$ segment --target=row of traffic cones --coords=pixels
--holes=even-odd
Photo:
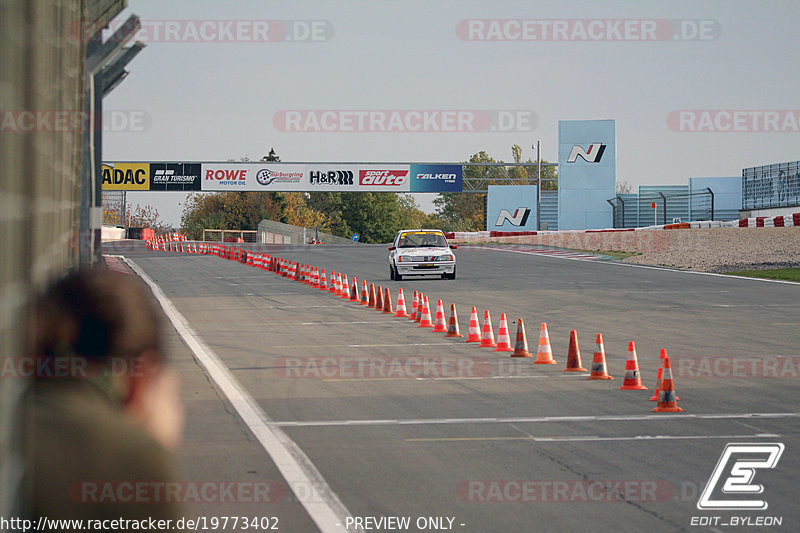
[[[442,299],[437,300],[435,315],[431,314],[429,299],[422,292],[414,291],[410,314],[407,308],[403,288],[398,289],[396,310],[393,305],[390,290],[363,280],[360,292],[357,278],[331,270],[329,278],[324,269],[234,247],[204,244],[151,242],[147,247],[156,250],[213,255],[241,262],[306,284],[339,297],[396,317],[407,318],[421,328],[431,328],[433,332],[442,333],[448,338],[464,338],[460,332],[455,303],[450,304],[449,317],[446,321]],[[479,324],[477,309],[474,305],[471,309],[468,334],[465,342],[474,343],[497,352],[510,352],[512,357],[533,358],[534,354],[529,351],[523,319],[518,318],[515,344],[512,348],[506,313],[501,314],[497,339],[495,339],[489,310],[485,310],[482,328]],[[588,380],[614,380],[608,372],[602,334],[596,334],[596,345],[590,371],[582,366],[580,350],[576,330],[571,331],[565,372],[590,372]],[[650,400],[658,402],[655,412],[680,412],[667,350],[662,349],[660,355],[661,365],[658,370],[656,390]],[[648,390],[642,382],[634,341],[629,341],[624,380],[621,390]],[[555,364],[546,322],[541,324],[535,364]]]

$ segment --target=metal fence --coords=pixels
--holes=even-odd
[[[253,243],[257,242],[257,230],[232,230],[210,229],[205,228],[203,231],[201,240],[205,242],[238,242]]]
[[[102,196],[103,223],[111,225],[124,226],[126,215],[126,191],[103,191]]]
[[[305,228],[270,220],[262,220],[258,226],[258,231],[257,242],[261,244],[307,244],[311,243],[312,239],[323,244],[343,244],[352,245],[356,244],[353,240],[340,237],[320,231],[317,227]]]
[[[463,176],[462,180],[463,192],[478,193],[488,192],[488,185],[536,185],[538,178],[538,164],[534,162],[524,163],[463,163]],[[541,178],[543,190],[557,190],[558,185],[558,165],[554,163],[543,163],[541,165]]]
[[[715,219],[714,194],[709,187],[706,190],[693,193],[683,192],[670,192],[669,190],[643,191],[639,193],[617,194],[614,198],[607,200],[613,209],[613,228],[631,228],[665,224],[671,223],[678,219],[683,222]],[[675,191],[686,188],[681,186],[675,186]]]
[[[800,206],[800,161],[774,164],[742,169],[742,209],[758,209],[763,208]]]

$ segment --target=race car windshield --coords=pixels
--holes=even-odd
[[[406,233],[401,235],[399,243],[399,248],[430,247],[448,247],[442,234],[429,232],[415,232],[413,233]]]

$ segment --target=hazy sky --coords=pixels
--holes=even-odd
[[[463,161],[482,149],[497,159],[511,160],[511,145],[522,145],[524,157],[536,158],[530,146],[541,139],[543,158],[556,162],[558,120],[616,119],[618,180],[634,184],[686,184],[689,177],[738,176],[745,167],[800,159],[797,52],[800,48],[800,3],[795,0],[578,1],[360,0],[347,1],[205,0],[129,0],[129,8],[115,20],[120,23],[132,12],[141,17],[145,28],[138,37],[148,45],[129,65],[130,76],[103,101],[106,111],[115,111],[117,123],[104,136],[104,160],[219,161],[246,156],[257,160],[273,146],[283,161]],[[128,193],[131,203],[154,204],[166,220],[178,224],[182,193]],[[465,121],[452,128],[441,113],[469,110]],[[405,122],[388,124],[391,110]],[[426,111],[431,122],[414,121]]]

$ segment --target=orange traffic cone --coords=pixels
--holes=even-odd
[[[336,289],[336,285],[337,275],[335,271],[331,269],[331,274],[329,284],[328,292],[332,294],[335,294]]]
[[[337,273],[335,288],[334,292],[334,296],[341,296],[342,294],[343,288],[342,275],[341,273]]]
[[[346,275],[345,274],[344,278],[341,283],[342,283],[340,299],[345,299],[349,300],[350,298],[350,294],[349,283]]]
[[[496,345],[493,332],[489,310],[485,310],[484,317],[483,327],[481,337],[480,347],[495,347]]]
[[[496,347],[494,351],[503,352],[513,352],[514,350],[510,344],[510,334],[509,334],[507,321],[505,313],[501,313],[500,323],[498,329],[498,335]]]
[[[661,387],[659,391],[658,406],[651,411],[656,412],[683,412],[682,408],[678,407],[677,401],[679,400],[676,393],[672,375],[670,359],[667,355],[664,359]]]
[[[369,298],[370,298],[366,280],[363,280],[362,283],[361,300],[358,305],[369,305]]]
[[[564,370],[565,372],[570,371],[580,371],[584,372],[588,370],[582,366],[581,356],[579,346],[576,330],[571,330],[570,335],[567,364]]]
[[[319,268],[317,267],[313,267],[312,272],[312,281],[311,286],[318,289],[320,285],[320,279]]]
[[[640,372],[634,341],[629,341],[625,371],[625,375],[623,385],[618,389],[623,390],[647,390],[647,387],[643,385]]]
[[[458,320],[457,315],[455,303],[451,303],[451,306],[447,332],[444,336],[447,337],[463,337],[459,330]]]
[[[657,383],[654,392],[653,396],[648,401],[658,401],[660,388],[662,383],[663,361],[667,356],[667,352],[666,349],[660,349],[660,365],[657,372]]]
[[[403,289],[399,288],[398,292],[397,301],[397,307],[396,312],[394,316],[397,317],[408,317],[408,315],[404,299]]]
[[[472,306],[471,310],[469,328],[468,333],[468,337],[465,342],[481,342],[481,336],[476,307]]]
[[[437,299],[437,304],[436,315],[435,315],[433,332],[446,332],[447,330],[444,314],[443,303],[441,299]]]
[[[424,296],[424,300],[422,306],[422,312],[420,316],[420,322],[417,327],[424,328],[422,327],[429,328],[433,326],[431,319],[431,315],[428,298]]]
[[[319,290],[323,290],[327,291],[329,289],[325,269],[321,269],[320,280],[318,288]]]
[[[371,285],[370,283],[370,289],[368,299],[368,307],[373,309],[375,308],[376,300],[375,287],[373,282]]]
[[[381,312],[382,312],[383,308],[383,288],[379,285],[376,289],[375,310]]]
[[[390,292],[390,290],[387,286],[384,291],[383,304],[382,312],[385,314],[389,314],[394,313]]]
[[[542,323],[540,333],[538,344],[537,357],[535,364],[557,364],[553,357],[552,350],[549,338],[549,335],[546,323]]]
[[[415,323],[421,323],[424,305],[425,296],[419,291],[417,299],[417,314],[415,319]]]
[[[511,357],[533,357],[529,350],[523,320],[519,317],[514,351]]]
[[[412,298],[412,309],[408,319],[411,321],[416,321],[418,313],[418,291],[414,290]]]
[[[359,296],[357,279],[355,276],[352,278],[352,282],[351,295],[350,300],[356,302],[357,304],[360,303],[360,298]]]
[[[608,374],[607,370],[606,359],[604,350],[602,334],[598,333],[596,337],[596,347],[591,368],[591,375],[586,379],[593,380],[613,380],[614,378]]]

